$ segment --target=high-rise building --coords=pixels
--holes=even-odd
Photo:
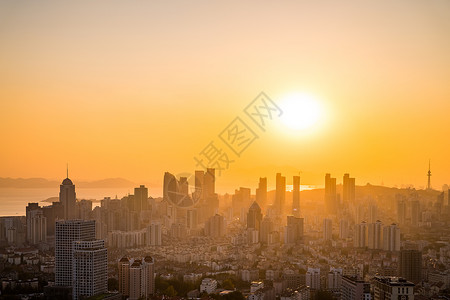
[[[73,241],[73,256],[72,260],[73,270],[73,299],[76,300],[83,298],[106,293],[108,289],[108,280],[107,251],[103,240],[88,240],[84,241]]]
[[[330,214],[336,214],[337,210],[337,204],[336,183],[336,178],[331,178],[331,174],[326,174],[325,179],[325,204],[326,212]]]
[[[259,181],[258,187],[256,190],[256,202],[264,209],[266,209],[267,201],[267,179],[265,176],[264,178],[260,178]]]
[[[422,280],[422,252],[417,250],[401,250],[399,260],[399,276],[400,276],[416,284]]]
[[[342,276],[341,295],[341,300],[371,300],[370,283],[362,280],[358,280],[357,276]]]
[[[118,278],[119,292],[124,296],[129,296],[130,288],[130,275],[129,273],[131,264],[129,259],[125,256],[119,260],[118,265]]]
[[[38,203],[28,203],[28,204],[26,207],[26,219],[27,233],[26,238],[28,242],[32,239],[31,228],[31,218],[36,215],[37,211],[42,210]]]
[[[377,207],[375,203],[371,203],[370,205],[369,203],[369,210],[368,208],[369,216],[369,223],[375,223],[378,219],[377,214],[378,216],[378,211]]]
[[[391,224],[391,225],[383,227],[383,250],[388,251],[400,251],[400,228],[395,224]]]
[[[64,210],[64,219],[66,220],[75,219],[77,216],[76,203],[76,199],[75,186],[69,178],[67,176],[67,178],[63,180],[62,184],[60,185],[59,202],[63,204]]]
[[[277,213],[281,214],[283,212],[285,204],[286,184],[286,178],[283,176],[281,176],[281,173],[277,173],[276,176],[276,187],[275,200],[274,207]]]
[[[31,225],[30,232],[31,234],[29,242],[32,244],[38,244],[44,242],[46,242],[47,238],[47,219],[44,215],[42,210],[37,210],[35,214],[31,218],[30,227]]]
[[[324,219],[323,224],[323,237],[325,241],[331,240],[332,238],[332,220],[330,219]]]
[[[204,175],[203,184],[203,194],[205,198],[207,198],[214,197],[215,193],[215,169],[213,168],[207,168],[207,170]]]
[[[262,221],[261,224],[260,237],[260,241],[263,243],[267,244],[269,240],[269,234],[273,231],[274,227],[272,220],[269,217],[265,216]]]
[[[406,222],[406,213],[407,209],[406,204],[406,200],[405,200],[403,195],[396,195],[397,205],[397,222],[402,226],[404,226]]]
[[[299,241],[303,238],[304,230],[304,220],[305,219],[292,216],[287,216],[287,224],[285,234],[285,242],[286,244],[290,244],[295,243]]]
[[[146,238],[146,244],[149,246],[161,246],[162,244],[162,237],[161,232],[162,234],[161,224],[157,222],[154,222],[147,227]]]
[[[344,174],[343,181],[343,202],[346,203],[355,203],[355,178],[350,178],[349,174]]]
[[[133,300],[142,299],[149,299],[149,297],[155,293],[154,263],[153,257],[147,256],[142,259],[134,259],[130,260],[124,256],[118,263],[119,271],[119,292],[123,295],[128,297],[127,299]]]
[[[241,222],[245,223],[245,218],[243,218],[243,214],[242,213],[246,214],[247,210],[251,203],[251,192],[250,188],[240,187],[239,190],[235,190],[235,194],[232,197],[232,206],[233,214],[235,217],[239,217]]]
[[[293,199],[292,204],[292,213],[294,217],[300,217],[300,176],[293,176],[293,186],[292,195]]]
[[[395,277],[375,276],[372,281],[372,285],[374,296],[373,300],[395,300],[402,299],[409,300],[414,299],[414,283],[410,282],[403,278],[399,277]]]
[[[354,236],[354,247],[357,247],[362,248],[366,247],[368,243],[367,242],[368,238],[367,237],[367,224],[364,220],[362,223],[358,224],[355,225]]]
[[[371,249],[382,249],[382,225],[381,221],[378,220],[374,223],[372,223],[368,224],[368,248]]]
[[[210,217],[206,223],[205,224],[205,235],[207,236],[216,237],[220,237],[226,234],[226,223],[224,217],[220,215],[216,214],[215,216]]]
[[[248,211],[247,218],[247,228],[255,229],[259,231],[260,229],[260,225],[262,218],[262,216],[261,209],[256,201],[255,201],[250,207]]]
[[[339,238],[342,239],[347,239],[349,236],[349,222],[347,220],[343,219],[341,221],[340,219],[339,232]]]
[[[145,187],[145,185],[140,185],[140,187],[134,189],[134,200],[135,204],[134,206],[135,210],[139,212],[144,210],[148,210],[149,209],[148,202],[148,188]]]
[[[343,272],[341,268],[336,268],[330,267],[330,271],[327,276],[327,280],[326,284],[327,290],[338,292],[341,288],[342,282],[342,278]]]
[[[305,278],[306,276],[306,285],[310,287],[311,289],[315,290],[319,290],[321,286],[320,283],[320,268],[312,268],[308,267],[308,269]]]
[[[410,202],[411,208],[411,224],[413,227],[417,227],[419,226],[420,214],[420,204],[418,200],[414,200]]]
[[[93,220],[88,221],[80,220],[62,220],[56,222],[55,239],[55,285],[60,286],[72,286],[74,281],[72,260],[73,256],[73,242],[91,240],[95,239],[95,221]]]

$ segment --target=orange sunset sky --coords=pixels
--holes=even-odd
[[[40,177],[58,180],[64,178],[67,161],[73,181],[123,177],[137,183],[146,182],[154,190],[160,190],[164,171],[175,173],[195,171],[194,157],[226,127],[236,117],[245,117],[243,110],[262,90],[286,112],[290,107],[282,107],[289,94],[306,94],[319,109],[319,116],[313,125],[299,130],[285,124],[284,114],[270,122],[265,132],[258,131],[259,138],[244,151],[217,180],[218,192],[231,191],[240,186],[256,187],[259,176],[268,176],[269,186],[274,186],[276,171],[288,176],[287,184],[300,171],[303,184],[323,185],[324,173],[331,173],[341,183],[344,172],[356,178],[356,184],[414,185],[418,188],[425,188],[429,158],[432,166],[432,186],[439,190],[450,178],[450,0],[316,1],[56,1],[17,1],[0,1],[0,177]]]

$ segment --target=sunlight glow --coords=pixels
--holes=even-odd
[[[293,130],[303,130],[310,129],[319,122],[322,116],[322,110],[320,106],[318,101],[311,95],[307,94],[294,94],[286,97],[282,100],[280,105],[283,112],[281,119],[284,125]]]

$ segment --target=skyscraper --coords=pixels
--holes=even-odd
[[[134,206],[135,210],[139,212],[143,210],[148,210],[148,189],[144,186],[146,185],[140,185],[140,187],[134,189],[134,200],[135,204]]]
[[[401,250],[399,260],[399,276],[404,277],[405,279],[417,284],[422,280],[422,252],[417,250]]]
[[[303,218],[299,218],[292,216],[287,216],[287,224],[285,234],[285,243],[288,244],[295,243],[299,241],[303,238],[304,230],[304,220]]]
[[[67,178],[63,180],[62,184],[60,186],[59,200],[61,204],[62,203],[64,211],[64,219],[66,220],[75,219],[77,214],[76,207],[76,199],[75,186],[69,178],[67,176]]]
[[[280,214],[283,212],[285,203],[286,183],[286,178],[283,176],[281,176],[281,173],[277,173],[276,176],[276,188],[275,201],[274,205],[276,212]]]
[[[355,225],[354,238],[354,247],[357,247],[362,248],[367,246],[367,225],[365,221],[361,222],[363,223],[357,224]]]
[[[344,174],[343,181],[343,202],[346,203],[351,202],[349,203],[354,203],[355,201],[355,178],[350,178],[349,174]]]
[[[337,205],[336,182],[336,178],[331,178],[331,174],[326,174],[325,179],[325,206],[327,213],[331,214],[335,214],[337,211]]]
[[[119,260],[118,265],[118,278],[119,292],[124,296],[129,296],[130,290],[130,276],[129,272],[130,266],[130,260],[125,256]]]
[[[400,251],[400,228],[395,224],[391,224],[391,225],[383,227],[383,249],[386,251]]]
[[[293,185],[292,198],[293,196],[292,205],[292,214],[296,217],[300,217],[300,176],[293,176]]]
[[[261,209],[256,201],[250,206],[250,207],[248,211],[247,218],[247,228],[250,228],[255,229],[259,231],[262,218],[262,216]]]
[[[342,239],[347,239],[349,236],[349,224],[347,220],[343,219],[344,220],[340,220],[339,231],[339,238]]]
[[[65,220],[56,222],[55,241],[55,285],[60,286],[72,286],[74,281],[73,276],[73,268],[72,264],[73,252],[73,242],[78,241],[92,240],[95,239],[95,221],[93,220],[86,221],[80,220]]]
[[[93,296],[107,292],[108,287],[107,250],[103,240],[73,241],[73,257],[72,261],[73,269],[73,299],[77,300],[83,297]]]
[[[332,220],[330,219],[324,219],[323,224],[323,237],[325,241],[331,240],[332,238]]]
[[[147,299],[155,293],[154,263],[152,256],[147,256],[142,259],[133,259],[129,260],[127,257],[123,257],[118,263],[119,271],[119,292],[125,296],[130,296],[126,299],[134,300],[141,299]]]
[[[256,202],[264,209],[266,209],[267,201],[267,179],[265,176],[264,178],[260,178],[259,181],[258,187],[256,190]]]
[[[372,223],[368,224],[368,248],[371,249],[382,249],[382,234],[381,236],[382,230],[382,225],[381,221],[378,220],[374,223]]]

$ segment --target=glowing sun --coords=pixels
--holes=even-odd
[[[281,119],[283,124],[291,129],[296,130],[303,130],[310,129],[319,122],[322,116],[322,109],[318,101],[312,95],[306,94],[294,94],[288,96],[281,100],[280,106],[283,112]]]

